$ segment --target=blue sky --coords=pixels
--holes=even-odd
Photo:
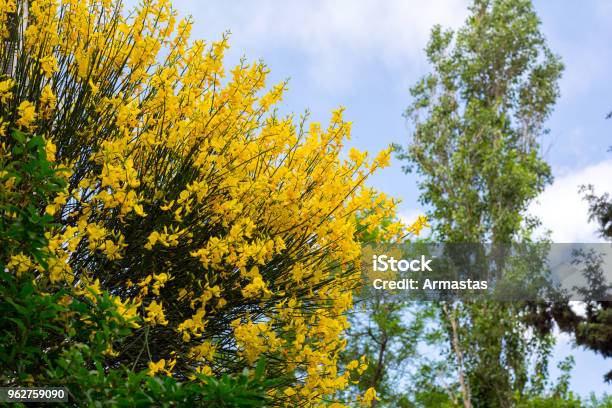
[[[423,52],[432,26],[437,23],[447,27],[459,27],[467,14],[467,2],[462,0],[409,0],[259,1],[233,0],[203,1],[175,0],[174,4],[182,15],[191,14],[194,20],[193,37],[213,41],[229,29],[232,33],[226,63],[228,69],[237,63],[242,55],[251,60],[263,59],[271,69],[270,85],[289,77],[289,89],[281,105],[282,111],[300,114],[309,109],[313,121],[326,122],[335,107],[346,106],[346,119],[353,121],[353,136],[348,145],[375,152],[392,143],[406,143],[410,131],[401,113],[410,104],[409,87],[429,69]],[[601,0],[582,1],[535,1],[535,8],[542,21],[542,28],[551,49],[562,57],[567,68],[561,81],[561,97],[547,125],[551,131],[541,142],[545,158],[552,165],[555,181],[529,210],[540,217],[556,242],[598,242],[594,226],[587,223],[586,206],[576,191],[581,183],[593,183],[599,192],[612,191],[612,153],[606,153],[607,147],[612,145],[612,120],[605,120],[606,114],[612,110],[612,2]],[[600,379],[611,363],[589,352],[572,349],[568,339],[562,336],[556,350],[556,359],[574,352],[576,359],[572,388],[581,393],[610,391]],[[423,212],[417,201],[416,176],[403,174],[399,161],[393,161],[392,166],[369,179],[370,184],[391,195],[402,199],[399,213],[409,221]]]

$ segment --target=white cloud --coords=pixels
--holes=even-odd
[[[603,242],[596,232],[597,226],[594,222],[588,223],[588,203],[584,201],[578,191],[580,185],[593,184],[597,193],[612,192],[612,161],[608,160],[581,169],[577,171],[568,172],[556,177],[554,183],[545,190],[534,204],[530,206],[529,212],[541,219],[544,229],[551,229],[553,242]]]
[[[427,42],[431,27],[438,23],[446,27],[456,27],[462,23],[467,13],[466,0],[432,0],[425,2],[414,0],[342,0],[328,1],[320,0],[284,1],[264,0],[258,1],[208,2],[200,3],[198,8],[193,8],[193,2],[184,0],[173,2],[182,13],[191,13],[209,39],[228,29],[232,31],[231,44],[250,57],[264,56],[274,49],[297,53],[305,61],[307,71],[320,85],[333,87],[346,86],[358,78],[360,65],[368,63],[383,64],[390,67],[405,68],[407,62],[424,61],[423,49]]]

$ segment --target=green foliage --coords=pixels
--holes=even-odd
[[[540,313],[549,319],[553,318],[562,331],[572,333],[577,344],[587,348],[607,358],[612,357],[612,302],[604,299],[610,299],[612,295],[612,288],[606,281],[605,276],[603,256],[592,249],[590,251],[576,250],[573,254],[572,264],[581,271],[586,281],[585,287],[575,289],[586,299],[593,299],[583,303],[585,313],[577,313],[568,302],[558,302],[548,305],[548,310]],[[607,382],[612,382],[612,369],[604,377]]]
[[[480,243],[507,244],[515,240],[528,241],[537,221],[526,216],[525,211],[530,203],[552,179],[549,166],[540,156],[538,139],[545,132],[544,124],[559,94],[557,82],[563,69],[561,62],[549,49],[539,29],[540,22],[529,0],[473,0],[466,24],[456,32],[435,27],[425,53],[433,69],[410,90],[414,101],[404,114],[414,125],[413,139],[407,149],[401,151],[400,157],[408,161],[407,172],[415,168],[420,175],[421,201],[430,211],[434,239],[447,243]],[[431,303],[434,312],[430,324],[436,325],[437,335],[432,337],[446,359],[434,363],[444,374],[420,379],[435,381],[431,388],[446,391],[451,401],[476,407],[511,407],[526,398],[541,394],[547,378],[547,361],[553,341],[547,332],[535,332],[530,337],[523,319],[525,304],[488,302]],[[440,384],[439,377],[452,379],[450,383]],[[441,392],[436,391],[437,398],[443,398]]]
[[[0,299],[0,382],[3,386],[24,386],[28,385],[63,386],[68,388],[71,400],[77,406],[121,406],[125,407],[150,406],[178,406],[190,403],[208,403],[216,407],[257,407],[265,405],[265,391],[272,383],[263,379],[263,360],[254,376],[247,372],[231,377],[227,375],[217,379],[200,375],[200,381],[181,382],[171,377],[162,376],[150,377],[146,371],[134,372],[127,366],[109,367],[106,355],[109,346],[120,342],[130,334],[130,330],[117,312],[114,304],[107,294],[98,297],[95,304],[73,298],[68,305],[62,305],[62,299],[69,292],[61,290],[51,294],[38,292],[30,279],[17,279],[7,274],[1,274]],[[49,344],[51,339],[55,339],[53,347],[43,349],[40,344]]]
[[[72,398],[80,406],[139,407],[158,406],[162,407],[209,404],[214,407],[260,407],[265,405],[265,387],[271,385],[259,376],[252,376],[245,372],[232,377],[225,375],[218,379],[200,376],[201,382],[195,381],[180,382],[169,376],[149,376],[143,371],[135,373],[125,368],[108,370],[97,362],[91,370],[87,368],[91,363],[90,350],[86,345],[79,349],[71,349],[63,355],[54,371],[50,372],[50,377],[68,386]]]
[[[341,357],[345,364],[364,356],[369,365],[360,373],[358,382],[341,395],[343,400],[349,400],[350,394],[361,393],[373,387],[377,394],[376,406],[405,407],[412,406],[405,387],[398,387],[398,383],[405,382],[408,375],[408,370],[419,358],[417,347],[423,333],[423,325],[422,310],[414,307],[413,302],[385,291],[363,291],[356,296],[355,307],[349,317],[351,326],[347,331],[347,347]],[[386,242],[381,231],[395,219],[385,218],[380,223],[381,227],[361,234],[360,239],[363,245],[378,248]],[[410,258],[409,251],[419,252],[425,249],[427,245],[419,246],[420,240],[404,248],[403,257]],[[366,249],[362,255],[364,259],[368,257]]]
[[[417,346],[423,331],[423,320],[418,309],[409,307],[409,302],[400,300],[397,295],[393,295],[383,291],[377,291],[370,297],[362,300],[351,319],[351,327],[347,334],[349,339],[348,348],[344,356],[345,362],[357,359],[361,356],[365,356],[368,362],[368,367],[359,377],[359,381],[356,388],[363,392],[372,386],[377,392],[378,403],[382,406],[402,407],[407,406],[406,389],[397,385],[408,376],[407,370],[418,359]]]
[[[581,192],[584,193],[584,199],[589,203],[589,221],[596,221],[599,226],[599,230],[598,231],[601,237],[607,240],[612,240],[612,198],[608,192],[598,196],[595,192],[595,187],[592,185],[581,186]]]
[[[588,283],[589,291],[582,290],[582,294],[587,299],[598,299],[599,301],[586,302],[586,315],[578,313],[566,302],[559,302],[537,305],[531,315],[532,319],[541,325],[552,326],[553,319],[561,330],[573,334],[577,344],[600,354],[606,358],[612,357],[612,302],[604,300],[611,297],[609,285],[605,285],[601,257],[593,253],[578,252],[574,254],[574,265],[581,267],[584,275]],[[583,185],[580,189],[589,205],[589,221],[596,221],[598,225],[598,232],[602,239],[612,241],[612,197],[607,193],[598,196],[593,185]],[[606,382],[612,383],[612,369],[603,376]]]
[[[45,141],[41,136],[29,136],[15,129],[11,134],[13,146],[9,156],[0,157],[0,263],[5,262],[9,255],[24,252],[30,254],[39,262],[43,261],[44,256],[43,249],[47,245],[44,233],[51,225],[53,218],[49,215],[40,212],[40,207],[44,208],[54,193],[62,190],[66,183],[64,179],[46,158]]]
[[[433,29],[426,53],[434,71],[421,79],[411,90],[414,101],[404,114],[415,125],[412,143],[400,156],[408,161],[407,170],[415,167],[421,175],[422,203],[432,208],[431,218],[438,238],[451,242],[480,242],[484,237],[495,243],[508,241],[520,231],[526,207],[551,179],[549,167],[538,154],[538,138],[543,131],[543,122],[547,118],[558,95],[558,81],[563,66],[547,47],[539,28],[539,22],[529,0],[476,0],[470,8],[471,13],[464,27],[457,32],[445,31],[438,26]]]

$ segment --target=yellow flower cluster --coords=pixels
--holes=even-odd
[[[139,314],[151,336],[174,346],[173,357],[163,354],[167,347],[153,349],[157,362],[149,361],[149,374],[170,373],[179,368],[213,375],[223,373],[229,360],[235,369],[251,366],[262,356],[277,370],[295,376],[295,384],[270,391],[278,401],[316,405],[349,385],[352,370],[338,372],[338,356],[346,344],[342,333],[349,327],[344,313],[352,308],[352,291],[359,279],[360,234],[378,230],[386,240],[400,239],[408,231],[398,222],[381,229],[384,220],[394,219],[395,201],[363,185],[366,178],[375,170],[389,165],[390,148],[373,158],[353,148],[343,160],[344,143],[350,136],[351,124],[343,120],[343,108],[334,111],[329,126],[277,115],[274,109],[287,87],[283,82],[266,91],[267,68],[260,62],[238,64],[227,76],[222,62],[228,38],[210,44],[190,40],[191,21],[179,21],[167,0],[145,0],[126,18],[117,0],[30,0],[27,24],[16,69],[28,78],[26,83],[40,87],[34,92],[16,94],[14,78],[0,78],[0,136],[12,127],[41,134],[47,142],[46,153],[64,172],[69,185],[45,210],[62,225],[49,235],[49,249],[55,256],[40,283],[82,286],[84,294],[110,290],[120,313],[128,320]],[[25,7],[25,1],[0,0],[0,31],[6,40],[11,36],[5,12]],[[19,272],[31,267],[27,260],[15,256],[12,266]],[[363,399],[372,402],[376,393],[369,391]],[[412,227],[417,234],[425,223]]]
[[[151,377],[158,373],[163,373],[167,375],[171,375],[173,367],[176,363],[176,360],[171,360],[167,361],[164,358],[156,362],[151,361],[148,366],[149,368],[148,373]]]
[[[165,318],[163,308],[161,303],[158,304],[154,299],[145,309],[147,314],[144,320],[149,323],[153,324],[166,325],[169,323]]]

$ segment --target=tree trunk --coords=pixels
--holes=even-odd
[[[463,368],[463,354],[459,342],[458,329],[458,325],[456,317],[450,313],[447,303],[443,301],[442,307],[451,327],[451,341],[457,362],[458,374],[464,408],[472,408],[469,384],[465,376]]]

